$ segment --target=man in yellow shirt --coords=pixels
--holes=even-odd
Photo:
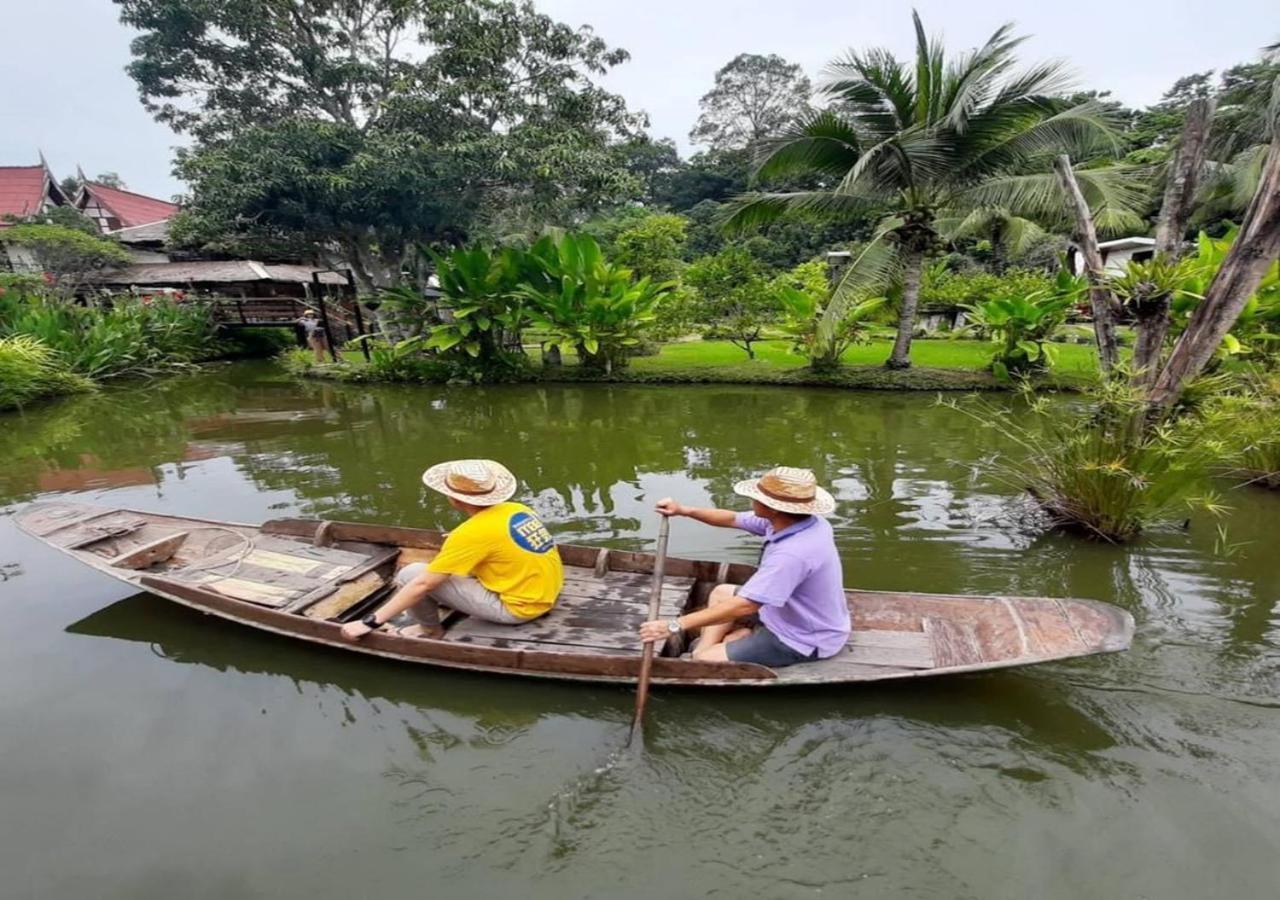
[[[396,579],[401,588],[383,605],[360,621],[345,624],[342,635],[356,641],[406,610],[418,622],[399,631],[404,636],[440,638],[443,634],[439,619],[438,604],[487,621],[514,626],[537,618],[551,609],[563,585],[563,566],[550,533],[529,507],[509,501],[516,489],[516,478],[502,464],[489,460],[460,460],[438,464],[424,472],[423,483],[445,495],[451,505],[469,518],[449,534],[437,556],[429,562],[402,567]]]

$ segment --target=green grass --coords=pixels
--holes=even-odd
[[[1011,386],[996,379],[988,370],[993,350],[991,343],[968,340],[916,340],[912,346],[912,369],[891,372],[883,366],[890,353],[891,341],[882,339],[850,348],[842,358],[842,367],[834,373],[817,373],[808,368],[806,358],[792,352],[789,340],[771,340],[755,343],[756,359],[748,359],[744,350],[724,341],[687,341],[664,344],[657,355],[633,358],[627,368],[607,377],[578,367],[569,353],[564,368],[543,371],[536,367],[540,361],[536,347],[527,348],[534,365],[527,379],[554,382],[687,383],[723,383],[813,385],[885,390],[1002,390]],[[1070,389],[1084,387],[1096,379],[1097,367],[1092,346],[1053,344],[1058,356],[1054,369],[1042,379],[1047,385]],[[348,381],[370,380],[359,351],[345,351],[342,356],[346,366],[309,368],[300,355],[298,368],[316,377]],[[400,380],[425,381],[432,380],[426,372]]]
[[[791,352],[788,341],[767,341],[754,345],[757,360],[750,360],[742,349],[722,341],[699,341],[665,344],[658,356],[634,358],[630,366],[638,373],[653,373],[690,366],[745,366],[757,368],[799,368],[807,365],[804,357]],[[914,367],[983,371],[989,366],[994,346],[987,342],[967,340],[917,340],[912,343],[911,357]],[[1096,355],[1091,345],[1053,344],[1058,355],[1054,371],[1057,375],[1088,379],[1097,374]],[[890,355],[891,341],[876,341],[852,347],[842,356],[842,364],[849,366],[881,366]]]

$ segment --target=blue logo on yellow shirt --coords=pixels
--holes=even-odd
[[[555,544],[549,532],[539,519],[525,512],[518,512],[509,519],[509,532],[512,539],[518,546],[527,551],[540,554],[550,551]]]

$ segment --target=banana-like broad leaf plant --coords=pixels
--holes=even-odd
[[[607,263],[594,239],[587,236],[564,235],[558,241],[544,237],[529,252],[529,257],[541,270],[539,279],[524,282],[517,291],[525,299],[531,325],[545,334],[545,345],[561,350],[574,349],[584,365],[610,372],[617,367],[625,366],[629,349],[639,344],[642,329],[654,321],[658,306],[674,285],[670,283],[657,284],[646,278],[634,280],[632,270]]]

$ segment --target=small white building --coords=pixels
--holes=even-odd
[[[1133,236],[1098,243],[1098,247],[1103,259],[1104,272],[1108,275],[1119,276],[1124,274],[1130,261],[1144,261],[1153,258],[1155,242],[1154,238]],[[1077,247],[1071,246],[1068,251],[1070,266],[1073,273],[1079,276],[1085,272],[1083,258]]]

